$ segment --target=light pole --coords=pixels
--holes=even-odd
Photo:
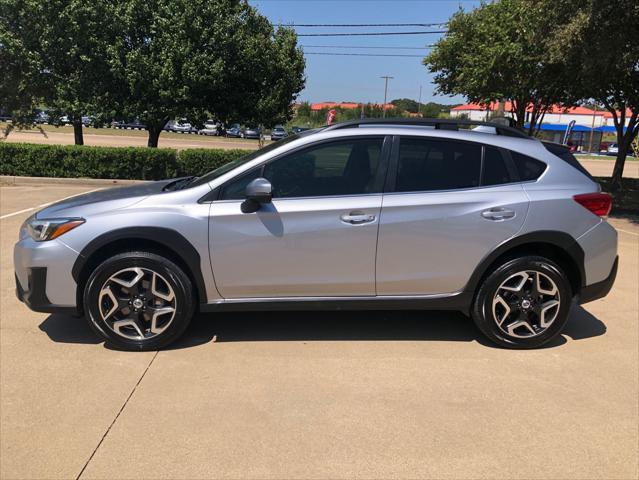
[[[386,114],[386,110],[385,106],[387,101],[387,99],[388,80],[391,79],[395,78],[394,77],[390,76],[381,76],[380,78],[386,79],[385,80],[384,99],[384,101],[382,106],[383,114],[383,118],[385,118]]]
[[[422,85],[420,85],[419,92],[418,109],[418,113],[417,111],[418,116],[421,116],[421,107],[422,89]]]

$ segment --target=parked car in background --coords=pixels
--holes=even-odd
[[[611,290],[618,269],[617,232],[606,220],[613,202],[565,146],[541,141],[509,127],[485,123],[482,132],[458,127],[479,124],[452,120],[374,119],[332,125],[275,142],[199,177],[185,177],[92,192],[43,207],[23,223],[13,252],[17,297],[34,311],[84,315],[94,332],[114,347],[131,350],[156,350],[179,339],[197,312],[286,310],[403,309],[457,310],[471,316],[481,331],[497,345],[512,348],[536,348],[560,336],[573,305],[601,298]]]
[[[231,125],[227,130],[226,128],[226,134],[225,132],[226,137],[237,138],[241,138],[242,136],[242,131],[240,126],[241,125],[236,123]]]
[[[49,122],[50,117],[47,112],[43,110],[39,110],[36,114],[34,120],[36,124],[44,124]]]
[[[618,144],[616,143],[612,143],[608,145],[607,151],[607,155],[612,155],[616,156],[619,152]]]
[[[291,130],[293,134],[297,134],[306,131],[311,129],[308,127],[293,126]]]
[[[207,120],[204,124],[202,129],[198,130],[198,134],[202,135],[211,136],[217,136],[219,133],[219,125],[216,121],[212,120]]]
[[[198,130],[190,123],[186,119],[182,119],[177,121],[170,127],[170,131],[177,133],[186,133],[190,134],[194,133],[198,133]]]
[[[242,133],[242,137],[246,139],[259,139],[261,135],[261,129],[258,127],[246,127]]]
[[[277,125],[272,129],[271,134],[271,140],[276,141],[276,140],[280,140],[287,137],[289,135],[288,134],[285,128],[281,125]]]

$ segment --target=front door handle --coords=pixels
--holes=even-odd
[[[355,225],[363,224],[368,223],[375,221],[375,215],[366,214],[363,212],[358,211],[354,211],[347,214],[344,214],[340,216],[341,221],[347,223]]]
[[[505,209],[507,208],[498,207],[497,208],[493,208],[483,211],[481,214],[483,218],[495,221],[500,221],[509,219],[514,218],[516,214],[513,210]]]

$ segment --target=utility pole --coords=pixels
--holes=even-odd
[[[384,99],[384,101],[382,106],[383,114],[383,118],[385,118],[386,114],[386,110],[385,106],[387,101],[387,99],[388,80],[391,79],[395,78],[394,77],[390,76],[381,76],[380,78],[386,79],[385,80]]]
[[[421,107],[422,89],[422,85],[420,85],[419,92],[418,109],[418,113],[417,111],[418,116],[421,116]]]

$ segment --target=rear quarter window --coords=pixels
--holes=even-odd
[[[547,166],[545,163],[522,154],[511,151],[510,153],[519,176],[520,181],[530,181],[537,180],[545,170]]]

